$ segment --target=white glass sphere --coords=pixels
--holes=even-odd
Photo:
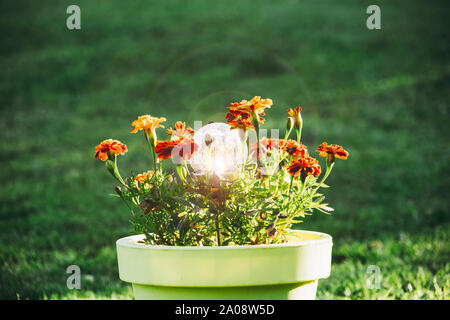
[[[190,164],[195,172],[200,174],[208,172],[215,173],[219,176],[224,173],[230,173],[238,171],[243,161],[243,147],[241,139],[242,129],[232,129],[227,123],[210,123],[197,130],[193,137],[194,141],[198,146],[198,150],[193,153]]]

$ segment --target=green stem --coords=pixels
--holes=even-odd
[[[259,115],[254,112],[251,115],[252,123],[255,129],[256,134],[257,138],[257,168],[261,167],[260,156],[260,148],[259,125]]]
[[[245,154],[246,148],[246,143],[248,135],[248,133],[246,129],[244,127],[244,135],[242,143],[242,172],[244,171],[246,162],[246,158]]]
[[[187,162],[185,161],[183,161],[184,168],[186,169],[187,176],[188,174],[190,178],[192,178],[191,174],[187,165]]]
[[[154,150],[155,147],[154,142],[152,142],[147,133],[147,132],[144,131],[144,136],[147,142],[152,155],[153,160],[154,170],[156,173],[157,169],[157,158],[156,154]]]
[[[284,139],[282,144],[278,151],[278,156],[277,163],[279,164],[282,158],[283,149],[292,130],[292,126],[290,129],[286,131]]]
[[[219,218],[219,214],[216,213],[215,223],[216,225],[216,230],[217,242],[218,246],[221,246],[220,229]]]
[[[178,175],[182,181],[182,182],[186,184],[186,181],[184,176],[183,175],[182,170],[183,166],[181,165],[176,165],[176,170],[178,174]]]
[[[279,229],[278,231],[277,240],[281,237],[282,237],[287,226],[291,224],[292,223],[292,219],[291,219],[287,220],[287,221],[283,223],[278,225]],[[283,226],[281,229],[280,226]]]
[[[153,150],[152,154],[153,154],[154,170],[156,173],[157,169],[157,160],[155,152]]]
[[[257,166],[258,168],[261,167],[260,156],[260,144],[259,129],[259,125],[254,127],[256,128],[255,129],[257,137]]]
[[[287,119],[290,120],[290,121],[286,129],[286,131],[284,139],[286,142],[289,137],[295,125],[294,122],[294,120],[290,117]]]
[[[297,142],[300,143],[301,139],[301,133],[302,129],[301,128],[297,128],[296,130],[297,136]]]
[[[117,169],[117,167],[115,167],[115,173],[117,176],[118,181],[123,185],[127,187],[124,181],[120,175]]]
[[[135,216],[135,214],[133,210],[128,203],[124,198],[122,195],[120,197],[126,205],[130,211],[133,216],[134,218]],[[135,203],[134,203],[135,205],[137,204]]]
[[[117,157],[118,156],[114,155],[114,160],[106,160],[111,162],[112,164],[112,168],[110,168],[110,164],[107,163],[107,168],[110,172],[121,184],[127,188],[128,188],[121,176],[118,170],[117,161]]]
[[[289,188],[289,193],[288,191],[289,197],[290,199],[291,193],[291,189],[293,184],[294,178],[295,177],[291,175],[290,183]]]
[[[330,164],[327,163],[327,168],[325,174],[322,179],[318,186],[314,189],[314,193],[317,192],[317,191],[325,181],[330,173],[334,165],[334,162]]]

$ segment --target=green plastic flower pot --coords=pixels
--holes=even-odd
[[[213,247],[156,246],[138,243],[145,235],[131,236],[119,239],[116,244],[117,248],[120,280],[132,283],[135,299],[168,300],[182,300],[205,299],[217,300],[236,299],[255,300],[274,299],[278,300],[293,299],[315,299],[318,280],[330,276],[331,266],[332,236],[323,233],[294,230],[287,243],[281,244]]]

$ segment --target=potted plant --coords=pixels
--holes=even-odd
[[[326,159],[326,169],[323,174],[318,160],[312,157],[301,142],[302,120],[300,107],[288,110],[286,133],[282,139],[273,136],[260,138],[260,129],[266,109],[271,107],[272,99],[254,98],[230,104],[226,117],[227,123],[211,123],[195,131],[180,120],[167,130],[168,140],[159,140],[156,132],[167,119],[148,115],[142,116],[132,123],[132,134],[142,131],[153,159],[153,167],[146,172],[123,179],[118,170],[117,157],[127,151],[127,146],[116,140],[105,140],[96,147],[95,157],[105,162],[106,168],[120,184],[116,188],[117,195],[128,206],[137,235],[117,240],[117,248],[120,279],[133,284],[135,299],[315,299],[318,280],[330,276],[332,239],[327,233],[291,230],[292,226],[315,210],[327,213],[333,210],[324,201],[324,196],[319,192],[332,169],[336,158],[347,159],[348,154],[341,146],[322,143],[316,151]],[[162,162],[171,159],[175,170],[163,169]],[[294,130],[297,139],[289,139]]]

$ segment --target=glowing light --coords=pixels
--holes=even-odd
[[[196,131],[193,137],[194,141],[198,146],[198,150],[194,153],[190,162],[193,169],[196,173],[200,173],[213,172],[219,175],[238,171],[242,163],[242,144],[239,129],[231,129],[229,125],[225,123],[212,123],[202,127]]]

